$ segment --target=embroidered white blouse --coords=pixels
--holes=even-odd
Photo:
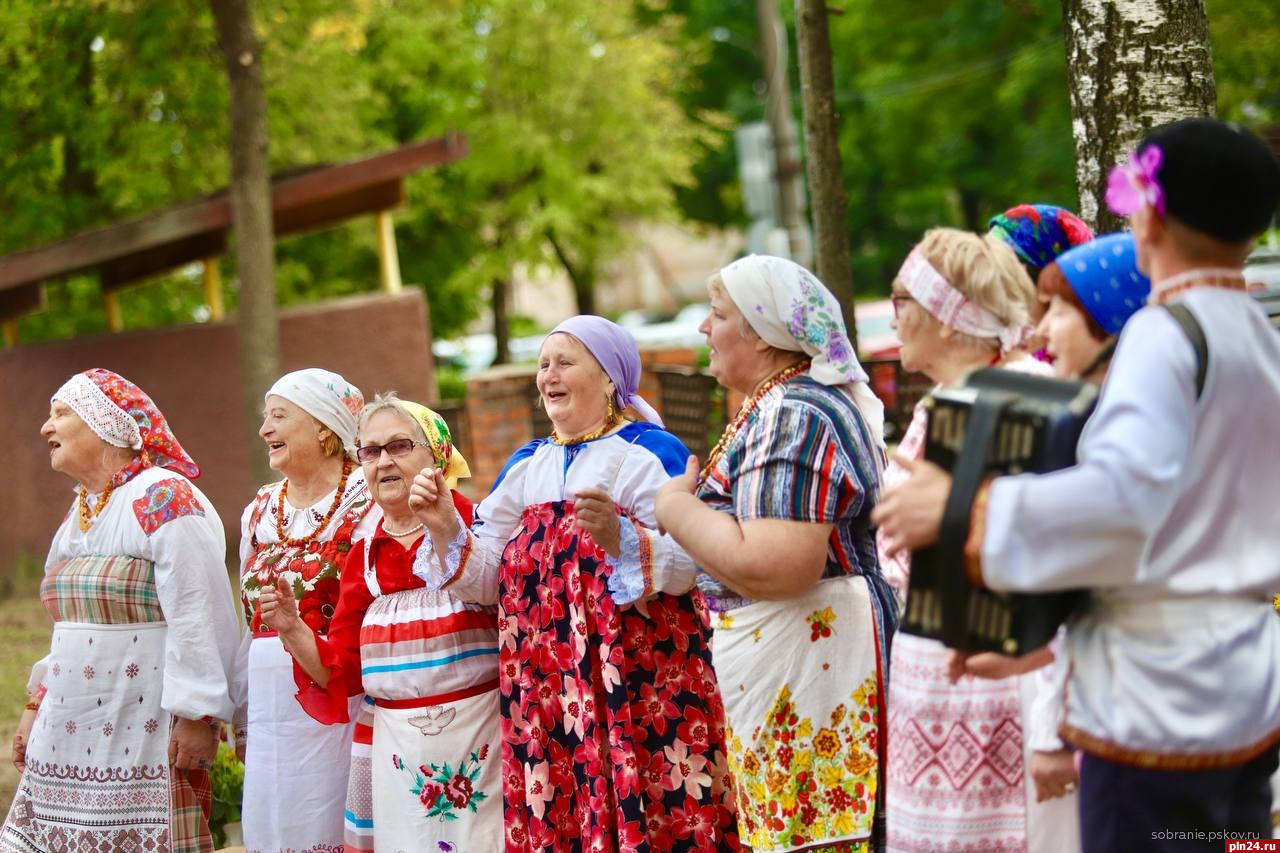
[[[1280,735],[1280,620],[1270,603],[1280,584],[1280,336],[1248,294],[1201,287],[1178,298],[1196,314],[1208,341],[1209,359],[1202,397],[1195,400],[1196,357],[1191,344],[1168,311],[1149,307],[1138,312],[1125,327],[1096,412],[1081,438],[1078,466],[1051,474],[1000,478],[991,489],[982,554],[983,581],[992,589],[1032,591],[1084,587],[1094,590],[1092,612],[1069,628],[1066,646],[1071,668],[1064,731],[1076,744],[1115,760],[1174,768],[1218,766],[1246,762]]]
[[[80,531],[75,503],[55,534],[45,569],[77,556],[132,556],[153,563],[157,597],[166,623],[162,707],[172,715],[195,720],[207,715],[224,721],[232,718],[232,701],[228,691],[235,671],[242,630],[225,563],[226,550],[223,526],[209,499],[185,477],[165,469],[152,467],[141,471],[114,492],[87,532]],[[36,689],[45,676],[43,660],[33,667],[30,689]],[[98,495],[89,495],[90,506],[95,505]]]
[[[615,574],[625,574],[638,587],[625,596],[614,582],[610,590],[623,605],[655,590],[678,593],[692,588],[695,574],[694,562],[668,535],[658,533],[653,503],[658,489],[676,473],[683,473],[688,454],[682,443],[667,431],[648,423],[631,423],[614,433],[577,445],[563,446],[538,438],[514,453],[488,496],[477,506],[472,531],[462,531],[448,547],[443,577],[426,544],[420,550],[413,571],[435,590],[457,575],[448,590],[457,598],[484,604],[498,603],[497,577],[501,556],[525,509],[542,503],[574,500],[577,490],[592,487],[603,489],[639,523],[621,525],[621,556],[613,561]],[[639,537],[647,539],[643,549]],[[651,571],[650,581],[642,577]]]

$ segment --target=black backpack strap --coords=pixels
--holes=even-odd
[[[1204,385],[1207,371],[1209,356],[1206,337],[1200,324],[1191,311],[1184,304],[1176,303],[1162,305],[1178,323],[1192,344],[1197,356],[1196,399],[1200,398]]]

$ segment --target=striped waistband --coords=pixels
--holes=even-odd
[[[480,684],[444,693],[419,698],[394,700],[373,697],[374,704],[379,707],[391,709],[412,709],[444,704],[484,694],[498,688],[499,684],[499,678],[494,678]]]

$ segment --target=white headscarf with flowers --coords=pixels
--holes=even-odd
[[[862,415],[877,446],[884,449],[884,406],[868,385],[868,376],[859,363],[847,333],[839,303],[827,288],[809,271],[790,260],[774,256],[748,255],[723,268],[719,274],[730,297],[756,333],[769,345],[786,351],[801,351],[812,358],[810,376],[821,384],[839,387],[852,398]]]
[[[288,373],[278,379],[264,397],[279,396],[298,406],[337,435],[348,453],[354,453],[358,415],[365,402],[360,390],[349,383],[339,374],[320,368],[307,368]]]

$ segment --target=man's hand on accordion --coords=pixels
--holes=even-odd
[[[883,490],[879,504],[872,513],[872,520],[882,531],[886,548],[891,555],[906,549],[914,549],[929,546],[937,540],[952,481],[951,475],[940,467],[930,462],[897,456],[894,461],[910,474],[909,480]]]
[[[1050,648],[1045,646],[1017,656],[1011,656],[993,652],[969,652],[950,649],[947,663],[947,676],[950,683],[955,684],[964,676],[994,680],[1003,679],[1027,673],[1051,664],[1054,660],[1054,655]]]

